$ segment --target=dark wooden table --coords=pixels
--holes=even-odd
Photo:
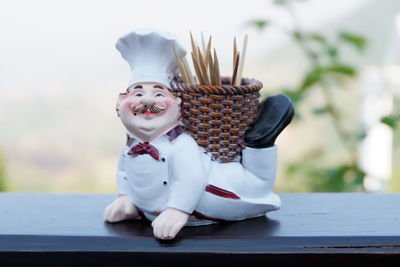
[[[303,264],[312,265],[335,265],[343,263],[355,263],[379,266],[400,263],[400,194],[363,194],[347,193],[280,194],[282,201],[282,210],[269,213],[267,218],[261,218],[239,222],[197,227],[184,228],[175,241],[163,242],[154,239],[149,222],[140,220],[113,224],[103,223],[102,212],[105,206],[113,200],[114,195],[50,194],[0,193],[0,266],[81,266],[160,266],[160,262],[165,266],[246,266],[261,265],[290,266]]]

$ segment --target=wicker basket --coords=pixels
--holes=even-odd
[[[177,83],[171,90],[178,96],[182,98],[182,106],[183,122],[186,129],[192,136],[200,146],[204,147],[207,152],[211,153],[214,159],[220,162],[230,162],[238,159],[244,146],[243,137],[246,129],[253,121],[257,113],[259,92],[262,87],[262,83],[253,79],[242,79],[240,86],[230,86],[230,78],[222,78],[222,86],[202,85]]]

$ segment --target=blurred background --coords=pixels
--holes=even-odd
[[[37,192],[115,192],[115,174],[120,148],[125,139],[124,130],[114,111],[117,94],[124,91],[129,78],[129,67],[114,47],[117,38],[135,29],[147,28],[173,32],[189,50],[190,45],[189,30],[200,42],[200,34],[213,35],[213,43],[218,52],[223,74],[230,74],[232,66],[232,40],[236,36],[240,47],[246,33],[249,37],[244,76],[256,78],[264,83],[263,96],[279,93],[288,94],[295,104],[297,113],[294,121],[277,141],[279,148],[279,170],[275,190],[279,192],[340,191],[400,192],[400,2],[396,0],[310,0],[306,1],[270,0],[235,1],[231,0],[177,1],[89,0],[52,1],[48,0],[26,1],[15,0],[0,2],[0,191]]]

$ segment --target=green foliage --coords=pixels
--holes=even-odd
[[[286,95],[291,99],[294,104],[295,105],[296,105],[302,101],[304,97],[304,94],[298,90],[294,90],[290,88],[284,88],[279,90],[280,92]]]
[[[301,176],[307,178],[302,181],[307,190],[322,192],[346,192],[363,191],[363,181],[365,174],[358,166],[357,164],[341,164],[333,166],[318,167],[306,161],[301,161],[303,162],[290,163],[286,169],[286,175],[289,177]]]
[[[351,77],[355,76],[357,73],[356,69],[353,67],[349,65],[341,63],[332,63],[332,64],[327,66],[326,69],[327,72],[331,73],[335,73],[340,74]]]
[[[342,50],[348,47],[354,48],[359,53],[364,52],[367,45],[366,39],[362,36],[346,31],[340,31],[332,39],[319,32],[307,32],[303,30],[298,19],[291,0],[274,0],[274,3],[286,10],[292,21],[293,29],[283,31],[288,34],[305,55],[309,63],[309,68],[304,71],[303,77],[294,88],[285,88],[280,91],[291,98],[297,110],[295,120],[298,124],[302,118],[299,107],[307,100],[308,95],[315,90],[320,90],[324,98],[319,108],[313,108],[311,113],[315,116],[324,116],[331,121],[341,146],[347,152],[346,160],[334,165],[327,165],[320,160],[331,152],[323,148],[317,149],[317,152],[313,151],[306,152],[299,162],[291,162],[286,169],[287,178],[302,177],[308,181],[304,181],[312,191],[363,191],[363,181],[365,174],[358,166],[358,158],[357,143],[365,137],[365,129],[361,124],[356,131],[347,130],[343,125],[343,117],[339,115],[343,108],[340,103],[335,103],[332,97],[335,89],[346,79],[353,79],[358,73],[357,68],[341,58]],[[267,25],[276,26],[273,21],[259,19],[248,23],[258,29],[265,29]],[[393,127],[400,121],[400,117],[395,117],[384,117],[383,122]]]
[[[326,39],[323,35],[316,33],[311,33],[308,35],[310,39],[315,41],[323,45],[327,44],[326,43]]]
[[[289,3],[287,2],[291,0],[274,0],[274,3],[278,5],[284,5]]]
[[[253,26],[258,29],[261,30],[262,30],[267,26],[271,23],[270,22],[266,20],[260,19],[258,20],[253,20],[248,22],[249,27],[250,26]]]
[[[400,125],[400,114],[393,114],[386,116],[382,118],[381,117],[381,122],[387,125],[393,129],[393,130],[397,129]]]
[[[297,188],[297,191],[307,191],[330,192],[346,192],[363,191],[363,180],[365,173],[360,169],[356,163],[350,163],[342,162],[336,165],[325,165],[321,160],[325,152],[324,152],[322,148],[314,148],[303,155],[301,161],[289,163],[285,171],[286,175],[291,181],[297,177],[302,177],[301,188]]]
[[[303,79],[298,89],[297,90],[301,93],[303,93],[310,89],[315,85],[320,85],[325,79],[330,78],[332,74],[337,74],[345,76],[352,77],[357,74],[357,70],[353,67],[349,65],[342,63],[335,62],[325,66],[315,66],[305,74]]]
[[[5,177],[6,176],[5,171],[5,163],[4,158],[0,150],[0,191],[4,191],[6,190]]]
[[[357,140],[360,141],[364,139],[365,139],[365,138],[367,134],[366,129],[363,127],[359,127],[358,133],[356,135]]]
[[[359,165],[352,163],[354,164],[346,164],[340,165],[330,168],[319,170],[322,172],[323,176],[326,180],[324,184],[326,188],[326,191],[330,190],[336,192],[341,192],[346,191],[350,192],[355,191],[361,191],[363,188],[363,181],[365,174],[358,166]]]
[[[328,113],[331,112],[331,107],[329,106],[326,106],[322,107],[313,109],[313,114],[316,115],[323,115]]]
[[[364,51],[367,43],[365,38],[359,35],[352,33],[346,32],[342,32],[338,35],[341,40],[351,45],[359,51],[362,52]]]
[[[298,89],[299,92],[302,93],[309,89],[316,84],[322,81],[324,74],[326,71],[323,67],[317,66],[315,67],[306,73]]]

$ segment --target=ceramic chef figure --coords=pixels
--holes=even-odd
[[[293,117],[293,108],[288,98],[281,95],[267,98],[262,104],[260,115],[252,126],[248,129],[244,138],[247,146],[242,152],[241,162],[220,163],[211,159],[189,134],[185,133],[180,123],[181,100],[170,91],[171,81],[178,72],[176,59],[172,47],[174,46],[179,56],[183,57],[186,52],[176,40],[167,34],[147,31],[137,31],[120,38],[116,45],[123,58],[129,63],[132,74],[126,93],[120,95],[117,105],[117,112],[127,132],[128,142],[122,147],[117,175],[117,184],[118,196],[104,211],[105,221],[112,222],[133,219],[143,216],[151,221],[155,237],[161,239],[173,239],[184,225],[202,225],[225,221],[234,221],[261,216],[280,207],[280,199],[272,190],[276,172],[276,153],[275,139]]]

